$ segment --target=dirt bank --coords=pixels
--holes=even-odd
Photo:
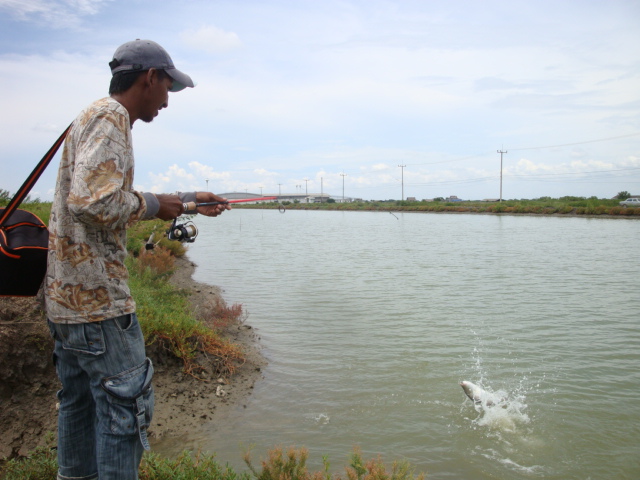
[[[53,346],[44,317],[35,298],[0,298],[0,459],[24,455],[37,446],[44,444],[47,432],[56,432],[56,392],[60,387],[51,359]],[[226,412],[250,395],[254,384],[261,376],[261,371],[266,363],[261,354],[256,334],[249,325],[240,322],[229,327],[223,334],[231,341],[241,346],[246,356],[246,361],[232,377],[220,377],[210,368],[199,380],[182,372],[182,362],[163,349],[151,346],[147,353],[153,360],[156,373],[154,379],[156,406],[151,428],[152,442],[168,435],[179,435],[196,430]],[[188,291],[192,307],[197,315],[202,315],[210,306],[223,301],[220,290],[216,287],[195,283],[191,277],[196,267],[186,257],[177,260],[172,282]]]

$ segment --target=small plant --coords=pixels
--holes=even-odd
[[[259,471],[254,467],[250,459],[250,452],[247,452],[244,457],[245,462],[257,480],[311,480],[309,479],[319,480],[322,478],[313,475],[308,472],[306,464],[308,457],[308,451],[305,447],[297,449],[290,446],[286,453],[286,455],[282,447],[276,447],[268,452],[268,458],[261,461],[261,470]]]
[[[241,304],[234,304],[230,307],[228,307],[222,302],[218,302],[210,312],[210,322],[213,329],[217,331],[222,331],[228,328],[228,327],[237,323],[244,323],[246,317]]]
[[[356,449],[351,456],[351,466],[346,468],[347,480],[423,480],[426,476],[422,473],[415,477],[413,469],[407,461],[394,461],[390,471],[388,471],[380,456],[363,463],[360,451]]]
[[[261,460],[261,471],[253,466],[250,457],[250,451],[245,452],[244,459],[251,472],[257,480],[343,480],[340,474],[331,475],[328,457],[323,456],[324,471],[309,472],[307,468],[308,452],[306,448],[289,447],[285,453],[283,447],[276,447],[268,452],[267,460]],[[345,467],[346,480],[423,480],[425,476],[421,474],[414,476],[413,469],[408,462],[394,462],[390,471],[388,471],[380,456],[374,459],[363,461],[360,450],[356,448],[351,455],[349,466]]]
[[[152,273],[158,276],[165,276],[170,274],[174,271],[175,261],[175,257],[169,249],[159,246],[158,246],[150,250],[144,250],[139,254],[137,263],[135,261],[135,267],[143,269],[149,268]]]

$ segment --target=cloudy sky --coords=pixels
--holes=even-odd
[[[136,189],[157,192],[207,188],[215,192],[289,193],[321,192],[366,199],[429,198],[454,195],[464,199],[499,198],[502,150],[503,199],[563,195],[611,197],[624,190],[640,195],[640,2],[633,0],[203,0],[163,1],[155,0],[0,0],[0,135],[0,188],[14,192],[66,125],[90,102],[107,95],[112,54],[121,43],[138,38],[154,39],[168,50],[178,68],[192,76],[198,86],[171,95],[169,105],[151,124],[135,123]],[[59,154],[33,190],[33,196],[51,200]]]

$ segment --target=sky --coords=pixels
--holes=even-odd
[[[133,131],[136,165],[134,186],[137,190],[164,193],[210,189],[217,193],[321,193],[370,200],[456,196],[471,200],[500,198],[509,199],[570,196],[611,198],[623,191],[640,195],[640,4],[637,0],[245,0],[28,0],[0,0],[0,188],[14,193],[65,127],[90,103],[107,95],[110,76],[108,64],[118,46],[136,38],[156,40],[168,51],[178,68],[192,77],[197,87],[170,94],[169,104],[152,123],[135,122]],[[35,186],[31,197],[52,200],[60,152]]]

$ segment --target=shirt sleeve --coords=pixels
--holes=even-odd
[[[147,208],[142,220],[147,220],[155,217],[159,210],[159,202],[156,196],[152,193],[147,192],[143,192],[142,195],[144,198]]]
[[[69,211],[78,221],[90,225],[108,228],[126,228],[142,218],[146,210],[146,203],[143,196],[131,188],[134,169],[128,119],[117,112],[109,111],[92,117],[80,128],[75,157],[75,166],[68,198]]]

